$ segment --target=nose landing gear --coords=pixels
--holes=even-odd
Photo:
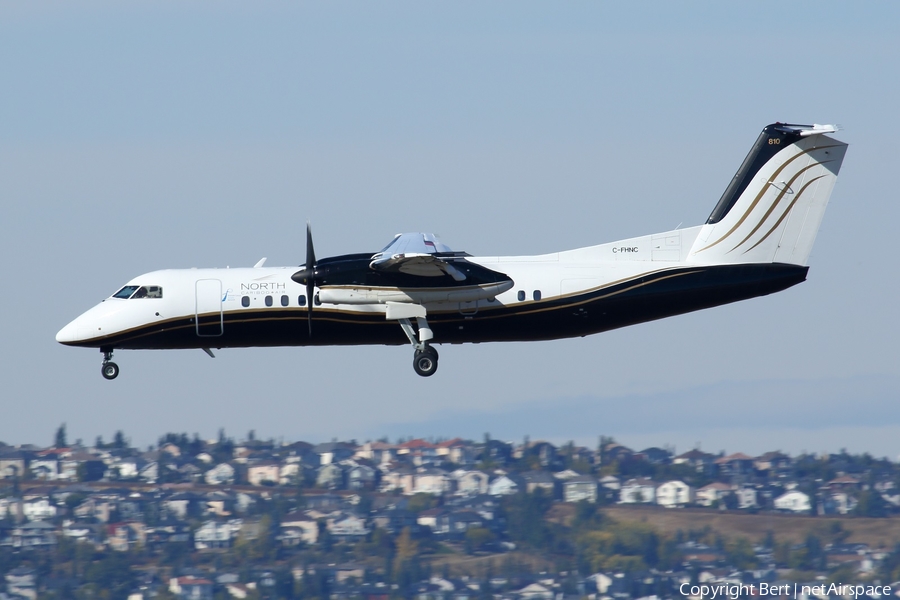
[[[104,357],[101,368],[101,373],[104,378],[108,380],[115,379],[119,374],[120,370],[117,364],[111,361],[113,350],[100,349]]]

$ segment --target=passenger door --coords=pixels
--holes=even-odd
[[[223,335],[224,327],[222,285],[221,281],[217,279],[202,279],[195,282],[195,324],[197,337],[216,337]]]

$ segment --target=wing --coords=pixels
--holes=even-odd
[[[374,270],[384,272],[399,272],[411,275],[427,277],[438,277],[446,274],[452,277],[455,281],[464,281],[467,276],[453,265],[452,261],[463,254],[455,253],[437,239],[433,234],[423,233],[407,233],[397,235],[391,243],[380,252],[372,256],[369,266]]]

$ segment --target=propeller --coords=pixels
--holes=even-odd
[[[310,223],[308,221],[307,226],[306,249],[306,261],[304,269],[296,273],[292,277],[293,280],[306,286],[308,325],[310,337],[312,334],[312,316],[314,299],[313,296],[315,287],[316,261]]]

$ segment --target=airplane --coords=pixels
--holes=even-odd
[[[162,270],[140,275],[62,328],[55,339],[66,346],[99,348],[103,356],[101,375],[110,381],[120,374],[112,352],[121,349],[201,349],[214,358],[212,348],[381,344],[390,345],[410,344],[414,350],[413,370],[424,378],[436,373],[439,356],[434,344],[548,340],[583,336],[782,291],[807,279],[807,262],[848,145],[831,137],[838,126],[774,123],[765,127],[704,224],[593,246],[535,256],[476,256],[452,250],[430,233],[400,233],[381,251],[316,259],[311,231],[307,223],[305,264],[300,267],[265,267],[265,257],[252,268]]]

